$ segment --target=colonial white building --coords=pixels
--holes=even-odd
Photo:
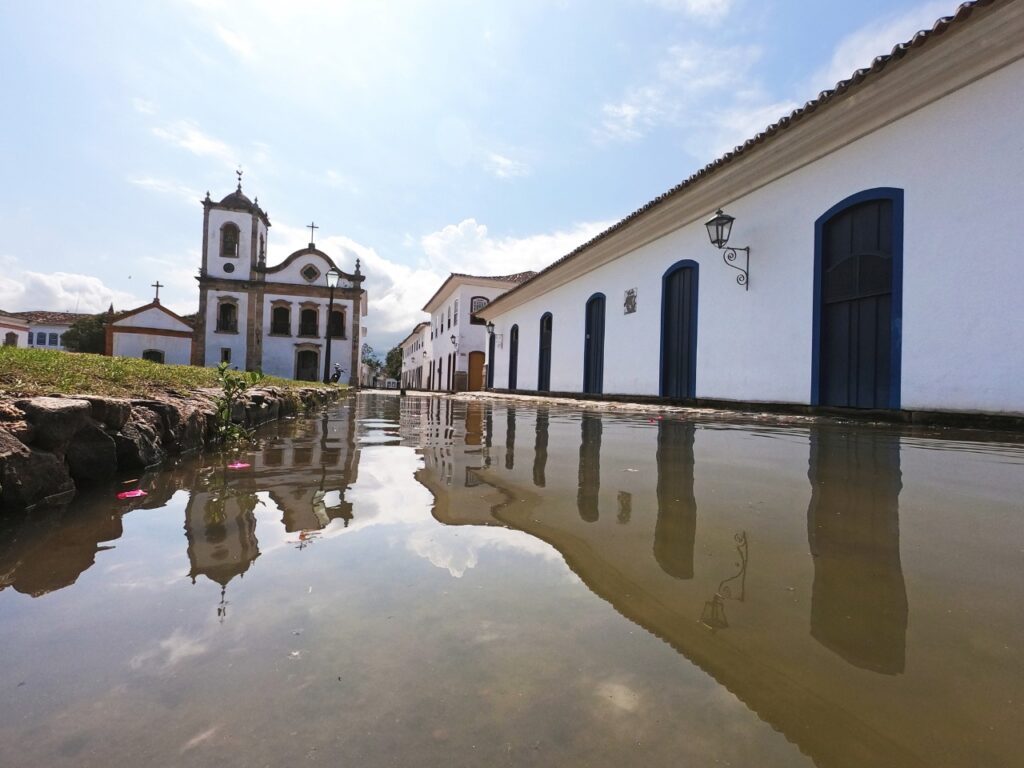
[[[28,345],[35,348],[57,350],[65,350],[64,341],[64,334],[75,323],[92,315],[85,313],[37,310],[16,313],[19,316],[29,321]]]
[[[3,337],[1,345],[5,346],[24,347],[28,345],[29,330],[30,326],[29,321],[20,315],[5,312],[0,309],[0,333]]]
[[[489,340],[484,320],[473,317],[473,313],[479,312],[493,299],[533,276],[533,271],[503,276],[476,276],[458,273],[452,273],[422,309],[430,315],[430,343],[432,360],[427,380],[429,389],[449,391],[480,390],[485,387],[485,348]]]
[[[149,304],[120,314],[109,313],[106,329],[106,355],[141,358],[153,362],[187,366],[191,361],[194,329],[185,319],[162,306],[157,298]]]
[[[1024,2],[972,2],[802,107],[477,312],[477,319],[494,322],[497,344],[490,357],[495,389],[652,395],[685,401],[771,402],[870,409],[1024,413],[1024,313],[1016,280],[1024,231]],[[436,327],[435,356],[442,365],[449,354],[446,310],[449,292],[429,304]],[[713,246],[706,223],[721,208],[732,236]]]
[[[427,387],[431,366],[431,352],[430,323],[422,322],[417,324],[413,330],[399,345],[402,352],[402,369],[400,383],[400,387],[420,389]]]
[[[342,272],[331,258],[312,243],[273,266],[267,266],[266,247],[270,221],[265,211],[243,194],[240,182],[236,191],[216,203],[208,195],[204,201],[202,264],[199,277],[200,299],[196,338],[192,355],[193,365],[214,366],[227,361],[232,367],[303,380],[320,380],[337,364],[341,369],[340,383],[358,383],[362,322],[368,306],[358,259],[352,272]],[[327,281],[331,269],[340,272],[337,286],[333,291],[333,311],[328,319],[331,291]],[[326,348],[328,332],[331,338],[330,349]]]

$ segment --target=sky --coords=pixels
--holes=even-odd
[[[163,304],[182,314],[197,310],[204,193],[219,199],[234,189],[236,168],[244,169],[243,190],[270,213],[269,265],[309,242],[308,223],[316,221],[316,244],[348,272],[360,258],[369,296],[368,342],[382,353],[402,339],[424,315],[420,309],[451,271],[501,275],[546,266],[827,88],[956,8],[955,0],[304,0],[105,0],[101,2],[0,0],[0,310],[95,311],[150,302],[159,279]]]

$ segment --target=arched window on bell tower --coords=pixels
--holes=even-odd
[[[240,230],[234,223],[228,222],[221,227],[220,234],[220,253],[221,257],[236,258],[238,255],[238,251],[240,236]]]

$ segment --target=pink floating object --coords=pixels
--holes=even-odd
[[[117,494],[117,499],[128,499],[135,498],[144,497],[148,495],[146,491],[139,489],[135,489],[127,491],[121,492]]]
[[[234,470],[248,468],[252,465],[244,462],[237,461],[231,463],[227,465],[227,468]]]

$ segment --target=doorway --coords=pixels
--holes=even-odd
[[[587,302],[585,312],[584,382],[583,389],[584,393],[599,394],[603,391],[604,334],[605,320],[605,296],[601,293],[596,293]]]
[[[663,276],[661,367],[660,391],[662,396],[674,399],[690,399],[695,397],[695,381],[697,330],[698,268],[696,262],[686,260],[675,263]]]
[[[538,372],[538,391],[543,392],[550,391],[551,355],[553,324],[553,315],[549,312],[541,316],[540,325]]]
[[[469,353],[468,358],[468,391],[479,391],[483,389],[484,377],[484,366],[485,356],[482,351],[474,351]]]
[[[295,379],[303,381],[317,381],[319,378],[319,354],[317,350],[299,350],[296,355]]]

